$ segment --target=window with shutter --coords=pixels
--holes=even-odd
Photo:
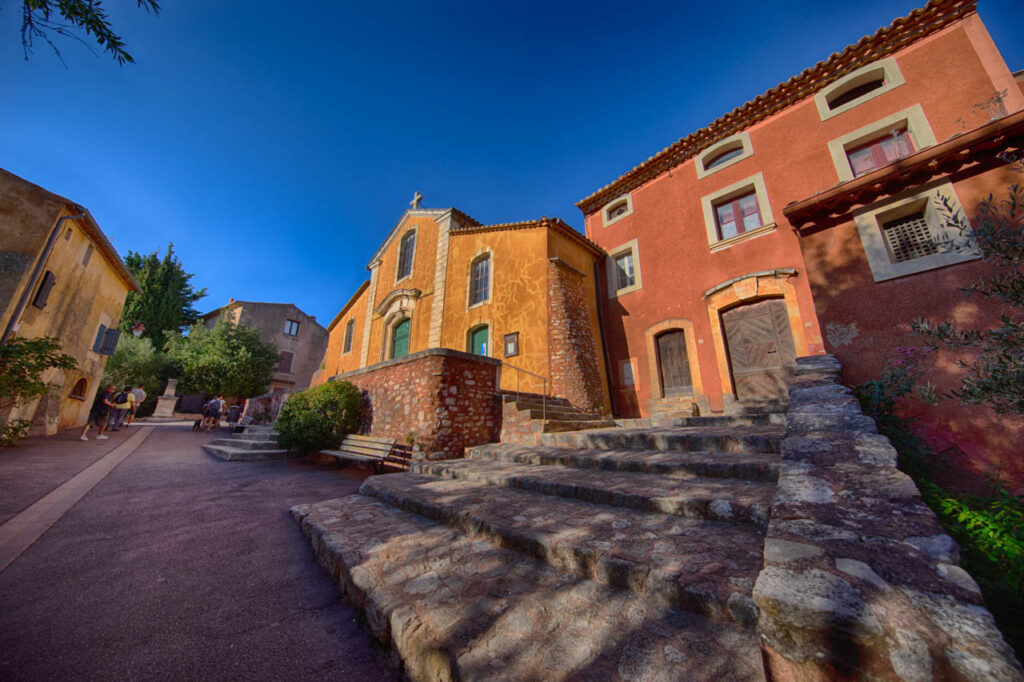
[[[292,352],[282,351],[280,354],[280,361],[276,372],[283,373],[291,373],[292,369],[292,363],[294,355]]]
[[[55,284],[56,278],[52,271],[46,271],[31,305],[41,309],[45,308],[49,296],[52,289]]]
[[[893,263],[898,263],[938,253],[938,248],[922,211],[883,224],[882,231]]]
[[[104,332],[102,344],[98,352],[103,355],[111,356],[115,351],[121,334],[121,330],[114,328],[109,328]]]
[[[91,351],[99,353],[101,350],[107,329],[106,325],[100,324],[97,335]]]

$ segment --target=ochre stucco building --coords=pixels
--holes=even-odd
[[[404,212],[368,265],[371,274],[329,325],[330,339],[324,361],[324,379],[431,348],[447,348],[502,359],[501,389],[541,393],[546,388],[548,393],[566,398],[579,407],[607,412],[609,407],[594,281],[603,260],[603,251],[559,219],[549,219],[485,226],[456,209],[427,209],[416,207]]]
[[[50,370],[42,376],[51,389],[47,395],[0,418],[27,418],[33,423],[31,433],[51,435],[61,428],[84,425],[106,363],[106,359],[115,349],[120,333],[117,329],[127,293],[140,288],[87,209],[6,171],[0,172],[0,326],[4,341],[13,335],[25,338],[55,337],[63,352],[75,358],[78,366],[74,371]]]
[[[957,289],[989,272],[976,251],[944,246],[949,231],[939,209],[939,196],[969,217],[989,193],[1005,196],[1006,186],[1024,179],[1008,160],[1020,157],[1024,100],[1020,84],[1004,62],[970,0],[935,0],[681,139],[577,204],[585,216],[586,235],[610,254],[602,303],[615,413],[624,417],[665,411],[719,411],[785,396],[785,377],[796,356],[832,351],[841,359],[850,385],[878,376],[887,361],[898,359],[898,348],[927,344],[909,333],[909,323],[920,316],[984,327],[1003,311],[992,301],[964,297]],[[953,402],[920,411],[941,448],[956,443],[979,469],[1006,468],[1016,480],[1024,480],[1018,451],[1024,430],[982,408],[963,408]],[[939,353],[932,379],[945,388],[955,385],[958,373],[952,353]]]
[[[226,314],[233,323],[258,329],[262,340],[272,342],[281,356],[281,361],[274,373],[269,391],[301,391],[309,387],[320,366],[328,338],[327,331],[316,320],[293,304],[253,302],[230,299],[228,305],[206,313],[201,319],[206,327],[214,327],[221,316]]]

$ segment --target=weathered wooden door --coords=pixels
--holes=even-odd
[[[782,398],[787,397],[787,375],[795,366],[796,353],[787,310],[783,299],[770,299],[727,310],[721,317],[737,399],[758,400]]]
[[[397,359],[405,357],[409,351],[410,319],[404,319],[395,326],[392,335],[391,359]]]
[[[663,393],[665,397],[692,393],[692,381],[686,347],[685,334],[682,330],[673,330],[657,336],[658,358]]]

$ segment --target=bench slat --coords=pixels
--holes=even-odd
[[[321,450],[320,454],[326,455],[341,459],[348,459],[356,461],[374,462],[378,462],[382,460],[380,457],[368,456],[340,450]]]

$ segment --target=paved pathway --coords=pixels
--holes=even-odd
[[[0,545],[11,551],[11,537],[25,538],[31,526],[43,534],[0,572],[0,680],[102,679],[391,680],[395,677],[356,619],[356,612],[314,560],[287,510],[293,505],[354,493],[365,475],[353,472],[324,470],[298,462],[226,463],[203,454],[199,446],[211,436],[192,433],[187,426],[161,426],[114,434],[110,440],[79,442],[66,433],[50,439],[33,439],[15,449],[0,449]]]

